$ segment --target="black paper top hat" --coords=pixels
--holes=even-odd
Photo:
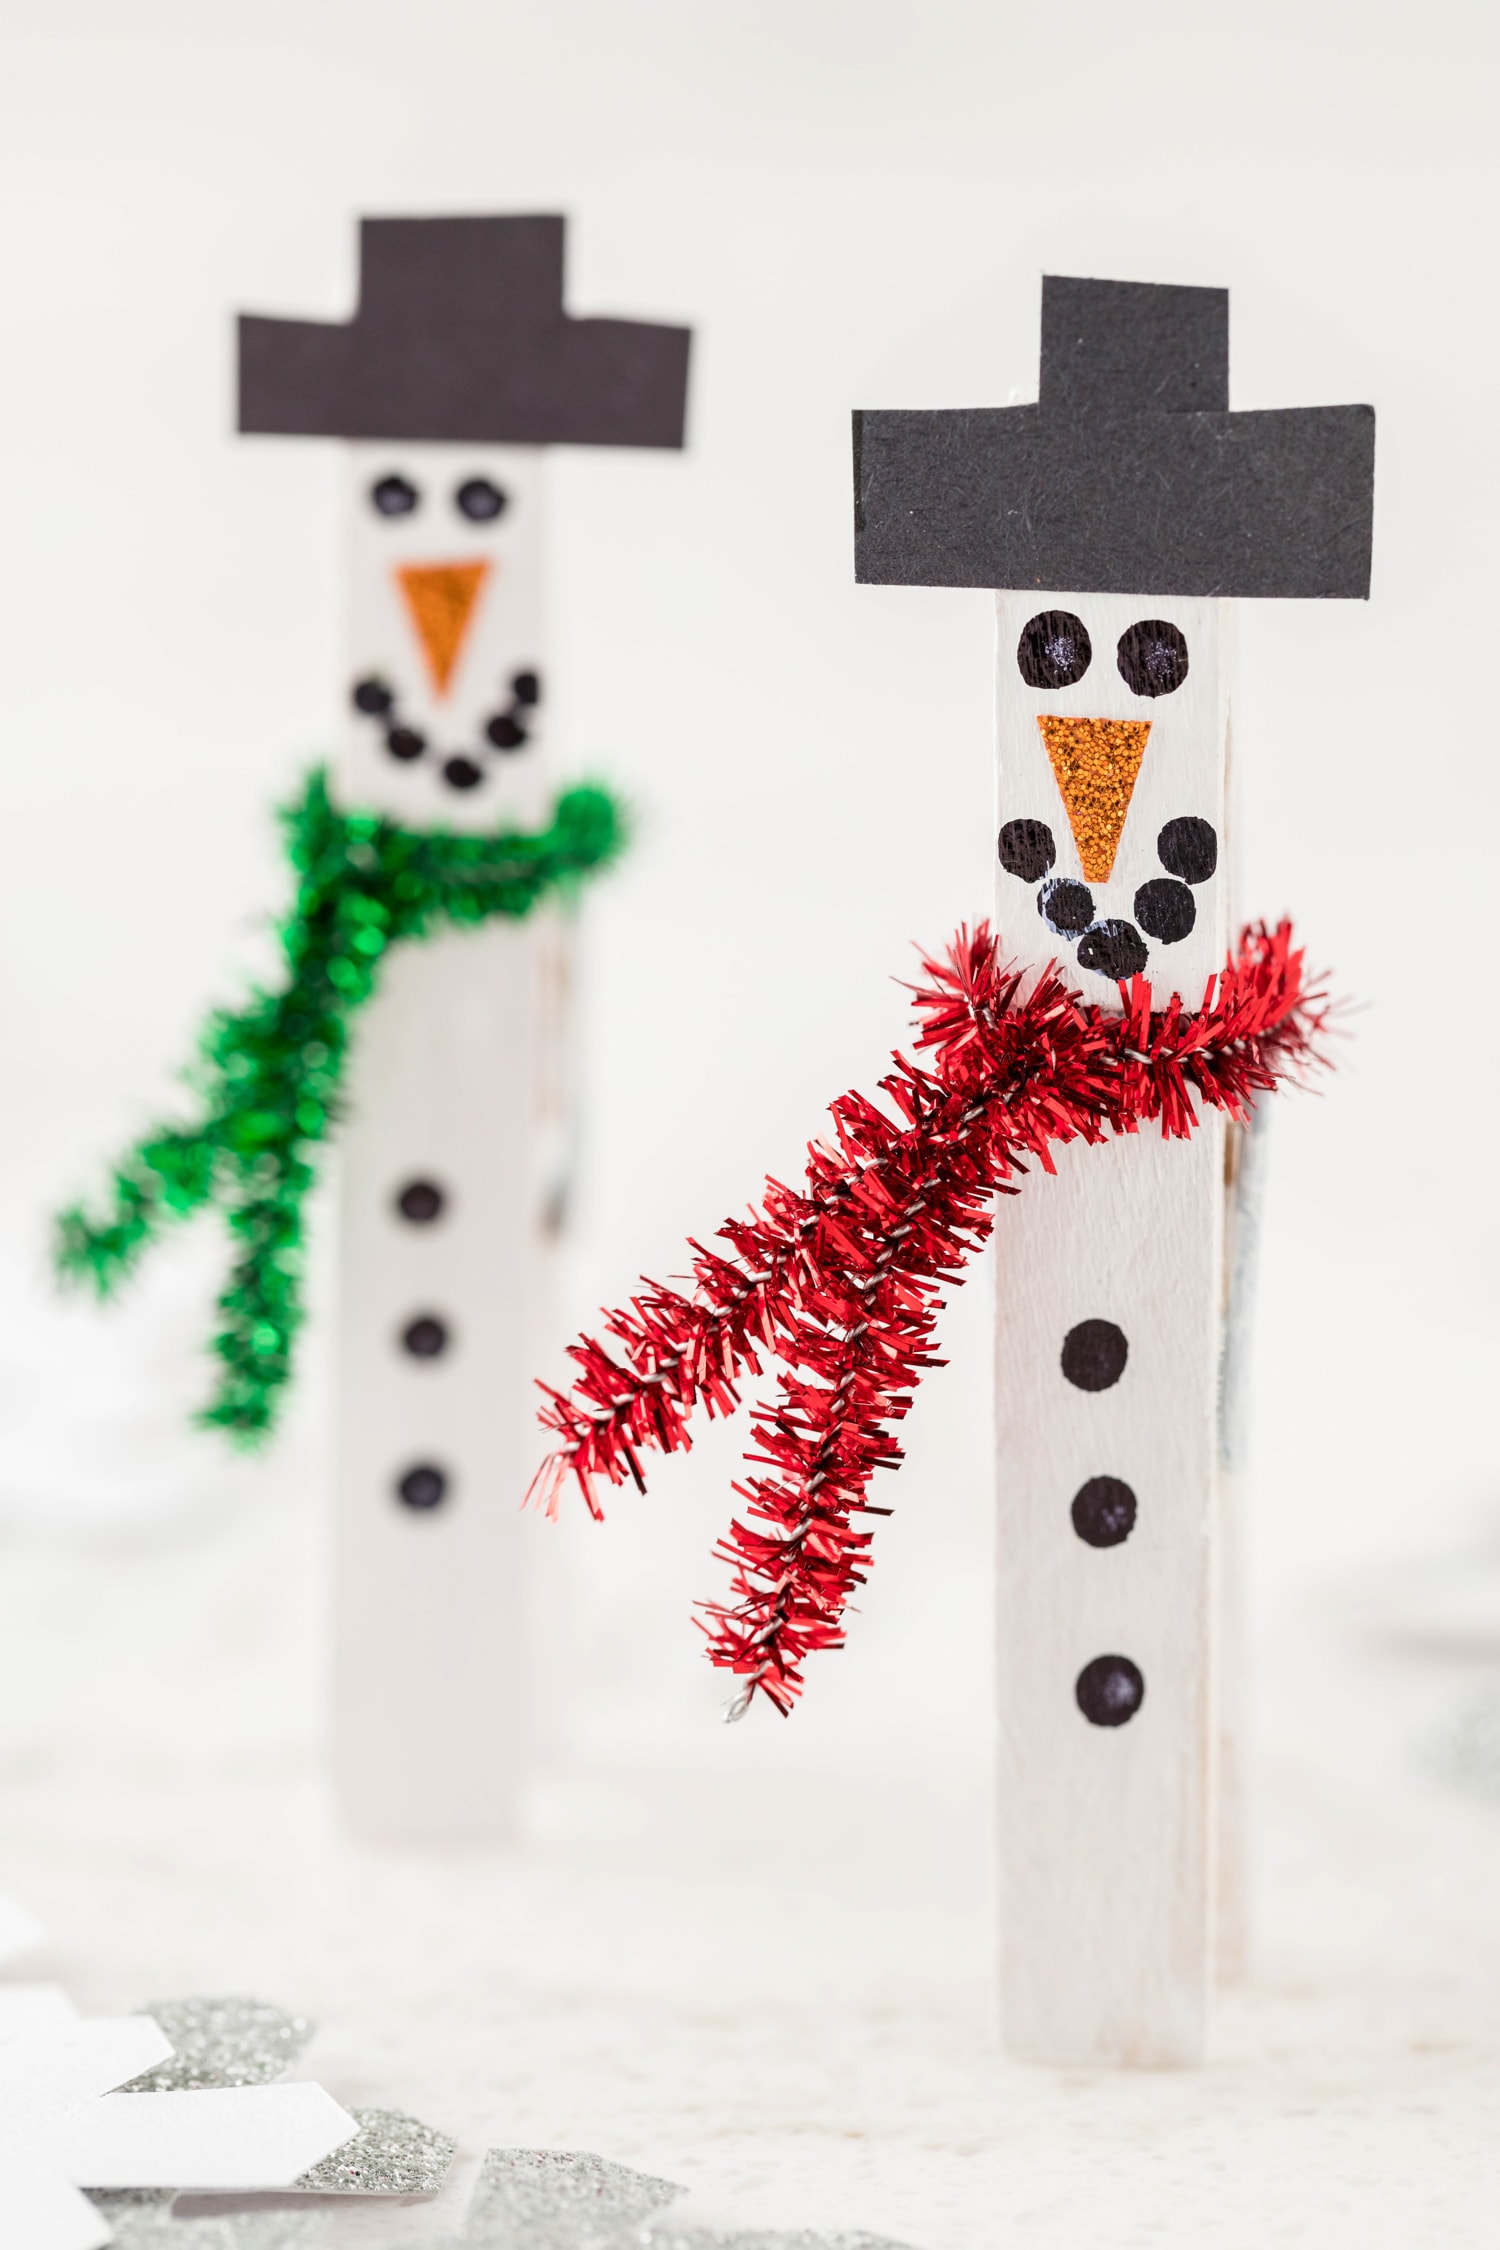
[[[1039,402],[1005,409],[855,413],[856,578],[863,582],[1210,596],[1365,597],[1369,596],[1375,412],[1363,405],[1231,413],[1228,409],[1228,290],[1043,277]]]
[[[677,448],[682,445],[690,332],[682,328],[615,319],[574,319],[563,310],[564,218],[536,216],[363,219],[360,230],[360,293],[354,318],[343,324],[244,316],[239,320],[239,429],[248,433],[518,444],[566,443]]]

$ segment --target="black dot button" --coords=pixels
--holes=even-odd
[[[1088,1319],[1070,1329],[1064,1341],[1061,1354],[1062,1373],[1071,1384],[1086,1391],[1097,1392],[1110,1388],[1119,1381],[1125,1369],[1129,1347],[1123,1331],[1113,1322],[1102,1319]]]
[[[1120,638],[1117,648],[1117,667],[1128,688],[1137,696],[1155,698],[1175,692],[1184,683],[1189,671],[1188,644],[1178,627],[1163,619],[1137,621]]]
[[[1092,1725],[1104,1727],[1118,1727],[1128,1722],[1140,1708],[1144,1698],[1144,1680],[1141,1671],[1129,1658],[1118,1655],[1102,1655],[1090,1661],[1079,1674],[1075,1686],[1075,1695],[1079,1708]]]
[[[424,1463],[412,1466],[399,1478],[395,1489],[402,1503],[413,1510],[428,1511],[440,1506],[448,1494],[448,1479],[444,1471],[433,1465]]]
[[[446,1197],[441,1187],[430,1179],[414,1178],[403,1186],[396,1197],[396,1207],[401,1217],[414,1224],[425,1225],[437,1220],[443,1212],[446,1204]]]
[[[1190,934],[1196,921],[1196,908],[1192,893],[1185,884],[1169,878],[1155,878],[1142,885],[1136,892],[1133,904],[1136,919],[1149,936],[1164,944],[1179,942]]]
[[[1017,648],[1017,663],[1023,680],[1034,689],[1053,690],[1076,683],[1086,674],[1092,658],[1091,641],[1082,620],[1070,611],[1049,611],[1034,615],[1023,628]]]
[[[1074,1529],[1080,1539],[1097,1549],[1123,1544],[1133,1530],[1137,1512],[1136,1496],[1130,1486],[1122,1480],[1111,1476],[1097,1476],[1089,1479],[1080,1487],[1072,1502],[1071,1515]]]
[[[449,1330],[442,1318],[425,1313],[410,1320],[402,1331],[401,1342],[403,1349],[412,1357],[424,1360],[436,1359],[446,1351],[450,1341]]]
[[[1047,823],[1031,819],[1018,819],[1007,822],[1000,830],[998,841],[998,857],[1006,871],[1028,883],[1035,882],[1048,873],[1055,862],[1056,853],[1054,835]]]
[[[1131,922],[1119,919],[1104,919],[1087,929],[1078,946],[1078,960],[1084,968],[1116,981],[1128,979],[1143,972],[1148,958],[1146,945]]]
[[[484,777],[483,770],[475,761],[463,755],[455,755],[446,760],[442,769],[444,780],[450,787],[460,791],[466,791],[479,785]]]
[[[1185,816],[1170,821],[1160,830],[1157,841],[1158,858],[1169,873],[1190,884],[1205,882],[1215,874],[1217,863],[1217,835],[1211,824],[1199,818]]]
[[[402,725],[390,727],[386,735],[386,748],[391,756],[402,762],[410,762],[421,757],[426,747],[425,737],[418,730]]]
[[[1043,884],[1037,898],[1038,913],[1055,935],[1072,936],[1088,929],[1093,919],[1094,905],[1092,894],[1084,884],[1067,878],[1056,878]]]
[[[420,496],[417,488],[401,474],[388,474],[375,482],[370,489],[370,499],[377,513],[384,517],[393,518],[411,514],[419,506]]]
[[[392,710],[394,700],[390,690],[384,682],[373,676],[358,681],[352,692],[352,701],[355,708],[362,713],[371,716],[384,716]]]
[[[488,522],[496,520],[508,506],[508,495],[488,478],[476,477],[467,480],[459,486],[454,496],[457,507],[464,516],[473,522]]]

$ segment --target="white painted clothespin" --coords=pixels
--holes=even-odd
[[[1228,409],[1228,293],[1221,290],[1050,278],[1043,282],[1040,400],[1034,406],[856,416],[857,574],[862,581],[997,588],[998,923],[1002,953],[1029,967],[1056,961],[1091,1003],[1117,1010],[1120,980],[1145,976],[1157,1009],[1175,993],[1196,1010],[1230,943],[1225,832],[1230,659],[1228,597],[1358,597],[1368,595],[1374,416],[1363,406],[1231,414]],[[1036,1171],[997,1214],[997,1470],[1002,2012],[1006,2045],[1023,2059],[1185,2065],[1201,2059],[1212,1982],[1220,1629],[1216,1607],[1218,1408],[1225,1305],[1225,1123],[1214,1111],[1185,1142],[1140,1134],[1060,1149],[1055,1179]]]
[[[533,1336],[563,1195],[565,932],[559,915],[538,908],[525,920],[394,947],[358,1026],[341,1149],[334,1688],[335,1777],[346,1816],[366,1833],[492,1837],[511,1830],[526,1752],[525,1490],[534,1465]],[[563,300],[564,219],[534,216],[365,220],[358,311],[345,325],[244,317],[240,330],[240,429],[344,441],[347,456],[348,722],[334,781],[341,808],[384,812],[411,829],[534,826],[550,806],[544,594],[547,448],[557,444],[681,447],[689,338],[683,328],[567,315]]]

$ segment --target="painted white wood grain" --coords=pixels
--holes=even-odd
[[[1251,1940],[1249,1865],[1250,1816],[1247,1768],[1249,1695],[1248,1572],[1250,1484],[1246,1454],[1246,1409],[1269,1104],[1263,1104],[1255,1123],[1255,1144],[1249,1147],[1243,1127],[1225,1127],[1224,1315],[1220,1372],[1214,1646],[1217,1721],[1215,1971],[1219,1984],[1240,1983],[1248,1973]],[[1239,816],[1240,774],[1232,705],[1226,719],[1224,826],[1220,870],[1228,942],[1235,941],[1243,924],[1242,828]],[[1220,607],[1221,662],[1227,678],[1234,662],[1236,608],[1227,602]]]
[[[546,1306],[553,1197],[545,1058],[556,930],[539,921],[448,936],[393,955],[381,1001],[360,1025],[342,1166],[337,1409],[338,1456],[334,1585],[334,1721],[337,1788],[348,1819],[369,1834],[503,1835],[513,1830],[527,1753],[531,1559],[549,1527],[520,1507],[539,1452],[532,1381]],[[448,1484],[440,1506],[414,1509],[399,1498],[400,1479],[413,1467],[437,1468]],[[416,1226],[400,1217],[396,1198],[417,1177],[442,1189],[440,1219]],[[438,1357],[415,1358],[400,1341],[407,1322],[436,1317],[450,1338]]]
[[[379,993],[357,1023],[340,1168],[333,1676],[334,1778],[345,1817],[363,1834],[500,1837],[513,1831],[529,1747],[533,1567],[548,1528],[520,1507],[540,1451],[531,1374],[547,1358],[541,1340],[565,1159],[566,928],[559,914],[544,908],[521,924],[499,923],[392,949]],[[535,824],[549,805],[543,605],[543,456],[535,449],[360,445],[348,447],[349,685],[374,676],[391,686],[401,718],[428,738],[422,759],[390,757],[381,723],[351,709],[337,783],[342,803],[385,810],[410,826]],[[490,568],[448,695],[437,696],[393,575],[396,567],[478,559]],[[528,745],[506,754],[486,743],[483,726],[522,669],[540,674],[543,700],[527,713]],[[507,494],[505,511],[489,524],[472,524],[453,503],[460,484],[481,475]],[[368,504],[374,482],[396,473],[419,493],[418,507],[391,521]],[[439,1505],[414,1507],[400,1496],[407,1473],[425,1468],[445,1480]],[[403,1217],[398,1198],[417,1181],[440,1191],[441,1215],[425,1222]],[[438,1355],[417,1357],[401,1341],[410,1322],[437,1320],[448,1340]],[[450,755],[470,756],[484,772],[479,786],[455,791],[442,772]]]
[[[545,605],[547,466],[543,448],[358,443],[345,448],[346,722],[336,769],[337,790],[344,804],[386,812],[411,827],[489,828],[507,819],[530,825],[543,815],[548,799]],[[395,574],[402,566],[485,563],[489,571],[448,690],[437,696]],[[485,741],[485,722],[508,698],[508,682],[518,669],[541,669],[544,693],[531,724],[531,742],[522,752],[496,753]],[[409,763],[389,756],[380,719],[353,711],[346,698],[356,681],[382,678],[396,698],[399,713],[428,737],[427,754]],[[456,504],[455,494],[470,479],[487,480],[506,496],[504,511],[491,522],[472,522]],[[405,478],[419,497],[407,514],[384,517],[369,501],[376,482],[391,474]],[[442,760],[455,753],[474,756],[485,778],[473,789],[453,790],[442,777]]]
[[[1222,605],[1213,600],[1041,592],[997,595],[996,715],[998,763],[998,825],[1013,818],[1040,819],[1052,829],[1058,853],[1053,874],[1083,880],[1081,863],[1037,723],[1038,714],[1150,721],[1149,736],[1111,876],[1090,886],[1099,916],[1132,919],[1138,886],[1165,873],[1157,855],[1157,837],[1165,822],[1184,816],[1208,820],[1220,835],[1221,869],[1209,883],[1193,886],[1197,918],[1190,936],[1172,945],[1151,945],[1146,972],[1158,1007],[1175,990],[1196,1008],[1208,978],[1223,965],[1228,936],[1223,865],[1227,684],[1220,656]],[[1059,958],[1089,998],[1111,1009],[1119,1004],[1112,981],[1082,970],[1037,912],[1037,888],[1000,869],[996,919],[1005,950],[1020,962],[1039,964]],[[1022,679],[1014,652],[1027,619],[1044,610],[1067,610],[1083,619],[1092,643],[1092,662],[1081,680],[1068,687],[1040,692]],[[1169,695],[1143,699],[1131,693],[1118,671],[1115,648],[1122,633],[1137,620],[1155,618],[1175,623],[1189,642],[1189,671],[1181,688]]]
[[[1202,2056],[1211,1983],[1216,1752],[1213,1623],[1218,1367],[1223,1312],[1224,1128],[1212,1118],[1189,1143],[1165,1143],[1153,1128],[1103,1147],[1060,1150],[1056,1179],[1037,1173],[1000,1210],[997,1231],[997,1680],[999,1700],[1002,2031],[1009,2051],[1030,2061],[1191,2065]],[[1152,728],[1110,881],[1093,885],[1097,913],[1131,920],[1137,887],[1162,873],[1155,842],[1165,821],[1189,814],[1224,829],[1225,700],[1216,603],[1042,593],[998,596],[999,819],[1045,820],[1057,841],[1057,872],[1081,878],[1081,866],[1035,720],[1040,709],[1101,718],[1150,718]],[[1082,616],[1095,650],[1089,672],[1073,688],[1039,692],[1021,680],[1013,652],[1026,619],[1048,607]],[[1222,885],[1195,885],[1196,925],[1177,946],[1150,945],[1147,969],[1158,1006],[1175,989],[1196,1005],[1226,946]],[[1118,635],[1141,617],[1168,617],[1189,640],[1189,678],[1172,697],[1134,698],[1113,662]],[[1036,889],[1001,871],[998,916],[1004,950],[1030,964],[1057,959],[1074,983],[1105,1006],[1118,1004],[1113,985],[1082,970],[1036,913]],[[1140,1710],[1123,1726],[1092,1725],[1079,1708],[1075,1685],[1085,1665],[1103,1655],[1128,1657],[1146,1682]],[[1111,1320],[1129,1343],[1125,1373],[1108,1390],[1083,1391],[1062,1374],[1061,1347],[1075,1324]],[[1121,1478],[1137,1497],[1136,1525],[1120,1545],[1091,1547],[1073,1529],[1071,1502],[1088,1478]]]
[[[1247,1628],[1249,1511],[1252,1487],[1248,1455],[1249,1394],[1254,1317],[1271,1106],[1268,1098],[1258,1106],[1249,1130],[1231,1126],[1226,1132],[1224,1318],[1220,1374],[1216,1642],[1216,1695],[1218,1715],[1218,1886],[1216,1908],[1216,1967],[1220,1982],[1236,1982],[1247,1974],[1250,1949],[1246,1753],[1249,1693],[1249,1637]]]
[[[998,1579],[1002,2024],[1008,2049],[1030,2060],[1190,2064],[1202,2054],[1209,1983],[1211,1691],[1209,1633],[1222,1129],[1212,1124],[1186,1145],[1143,1136],[1104,1148],[1063,1150],[1056,1180],[1036,1175],[1003,1212],[998,1244],[997,1395]],[[1110,1391],[1077,1391],[1060,1370],[1062,1341],[1078,1321],[1114,1320],[1130,1344],[1126,1371]],[[1128,1657],[1145,1676],[1144,1702],[1125,1726],[1095,1727],[1079,1711],[1074,1686],[1084,1666],[1103,1654]],[[1134,1530],[1121,1546],[1092,1548],[1074,1532],[1070,1504],[1085,1480],[1108,1474],[1130,1485],[1139,1506]]]

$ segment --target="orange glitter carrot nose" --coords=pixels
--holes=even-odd
[[[491,566],[487,560],[460,563],[398,567],[395,574],[419,640],[437,696],[445,696],[473,618],[478,599]]]
[[[1093,884],[1109,880],[1152,722],[1039,715],[1037,721],[1076,842],[1084,877]]]

